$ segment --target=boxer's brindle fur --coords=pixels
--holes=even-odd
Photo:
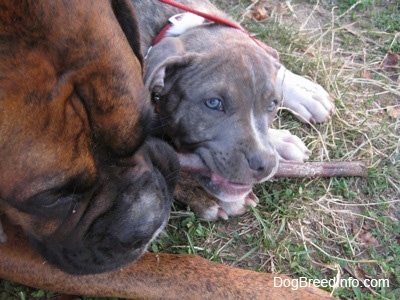
[[[172,196],[179,164],[173,150],[162,141],[148,138],[147,132],[152,116],[148,92],[142,82],[141,59],[135,16],[131,4],[118,1],[5,1],[0,6],[0,139],[0,206],[9,219],[22,227],[36,250],[54,265],[70,273],[81,274],[107,271],[137,259],[168,220]]]
[[[71,294],[133,298],[174,299],[178,297],[202,298],[319,299],[329,294],[312,287],[299,290],[272,287],[274,275],[236,269],[212,263],[198,257],[161,254],[145,254],[133,265],[126,265],[139,257],[168,220],[172,195],[179,170],[179,162],[172,148],[160,140],[147,136],[153,113],[149,93],[142,80],[142,56],[134,8],[130,2],[120,0],[70,0],[66,1],[5,0],[0,5],[0,207],[8,240],[0,246],[0,277],[38,288]],[[257,170],[252,177],[262,179],[273,166],[268,162],[264,170]],[[264,163],[256,154],[252,165]],[[262,149],[270,156],[272,150],[267,146]]]

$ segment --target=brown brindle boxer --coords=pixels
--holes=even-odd
[[[141,256],[148,244],[166,224],[179,166],[175,153],[168,145],[147,135],[152,115],[148,92],[142,81],[142,58],[134,9],[127,1],[85,0],[42,0],[5,0],[0,6],[0,209],[5,215],[5,232],[9,239],[0,246],[0,277],[34,287],[70,294],[154,299],[198,298],[320,299],[329,295],[312,287],[298,290],[274,287],[274,275],[240,270],[212,263],[198,257],[161,254],[144,254],[134,265],[127,265]]]
[[[138,258],[150,242],[163,228],[168,221],[172,196],[179,167],[179,163],[173,150],[166,143],[146,136],[152,116],[149,94],[142,81],[142,58],[134,11],[130,3],[122,1],[27,1],[3,1],[0,7],[0,153],[0,207],[9,219],[22,227],[34,248],[52,264],[70,273],[81,274],[102,272],[122,266]]]
[[[290,282],[291,278],[283,275],[260,273],[233,268],[212,262],[194,255],[180,255],[145,253],[136,263],[114,271],[93,275],[73,276],[52,267],[34,252],[24,238],[22,234],[7,226],[6,231],[10,240],[0,248],[0,278],[11,280],[42,289],[55,291],[60,293],[91,296],[116,297],[135,299],[253,299],[290,300],[333,299],[329,294],[312,286],[296,289],[295,285],[283,287],[274,287],[279,285],[281,279]]]

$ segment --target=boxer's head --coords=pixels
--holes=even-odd
[[[123,1],[32,1],[5,3],[0,11],[0,123],[0,206],[7,216],[22,227],[40,253],[54,265],[70,273],[81,274],[105,271],[132,261],[140,255],[154,236],[162,229],[168,219],[171,200],[179,165],[173,150],[162,141],[147,138],[148,125],[152,116],[148,91],[142,83],[141,56],[136,24],[131,6]]]
[[[159,97],[159,112],[160,126],[171,138],[177,150],[184,153],[198,156],[209,170],[199,172],[195,169],[195,176],[205,189],[222,201],[237,201],[244,198],[251,190],[254,184],[265,180],[273,175],[277,166],[277,156],[268,135],[268,127],[276,113],[277,99],[275,92],[276,73],[279,66],[275,58],[266,52],[263,48],[241,31],[217,24],[204,24],[188,30],[178,37],[167,37],[152,48],[146,60],[145,69],[145,82],[149,89]]]

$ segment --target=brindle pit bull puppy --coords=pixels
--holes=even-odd
[[[103,272],[136,260],[165,225],[169,217],[171,200],[179,165],[175,152],[165,142],[147,136],[152,113],[149,93],[142,80],[141,55],[134,10],[130,2],[89,0],[49,1],[2,1],[0,11],[0,208],[10,220],[21,226],[35,249],[52,264],[69,273],[80,274]]]
[[[293,110],[302,121],[321,122],[329,118],[333,108],[327,92],[320,86],[292,73],[279,64],[276,52],[267,46],[250,38],[245,32],[183,11],[156,0],[143,1],[132,0],[136,10],[143,12],[138,15],[143,53],[147,53],[145,61],[145,84],[155,96],[159,112],[158,116],[160,137],[169,137],[180,156],[182,166],[190,171],[191,177],[184,175],[175,194],[176,199],[187,204],[203,219],[213,220],[243,213],[247,205],[255,205],[259,201],[251,192],[253,185],[270,179],[277,169],[278,159],[301,161],[307,159],[309,152],[300,140],[286,131],[267,129],[275,116],[277,105],[284,97],[284,104]],[[227,16],[205,0],[178,0],[177,2],[214,16],[229,20]],[[160,40],[158,34],[170,21],[173,25]],[[197,161],[202,161],[204,168],[199,170]],[[216,198],[211,199],[202,190],[204,189]],[[156,36],[158,44],[153,45]]]

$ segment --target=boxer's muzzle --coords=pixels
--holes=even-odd
[[[61,203],[59,208],[55,203],[53,209],[67,211],[59,227],[49,236],[31,235],[30,240],[39,253],[52,264],[66,272],[74,274],[83,274],[103,272],[117,268],[135,260],[144,252],[151,241],[164,227],[168,221],[173,190],[177,179],[179,164],[175,154],[171,148],[163,142],[153,139],[147,141],[131,158],[122,160],[111,166],[107,167],[102,171],[93,187],[81,194],[69,195],[70,204]],[[37,219],[40,222],[39,215]]]

